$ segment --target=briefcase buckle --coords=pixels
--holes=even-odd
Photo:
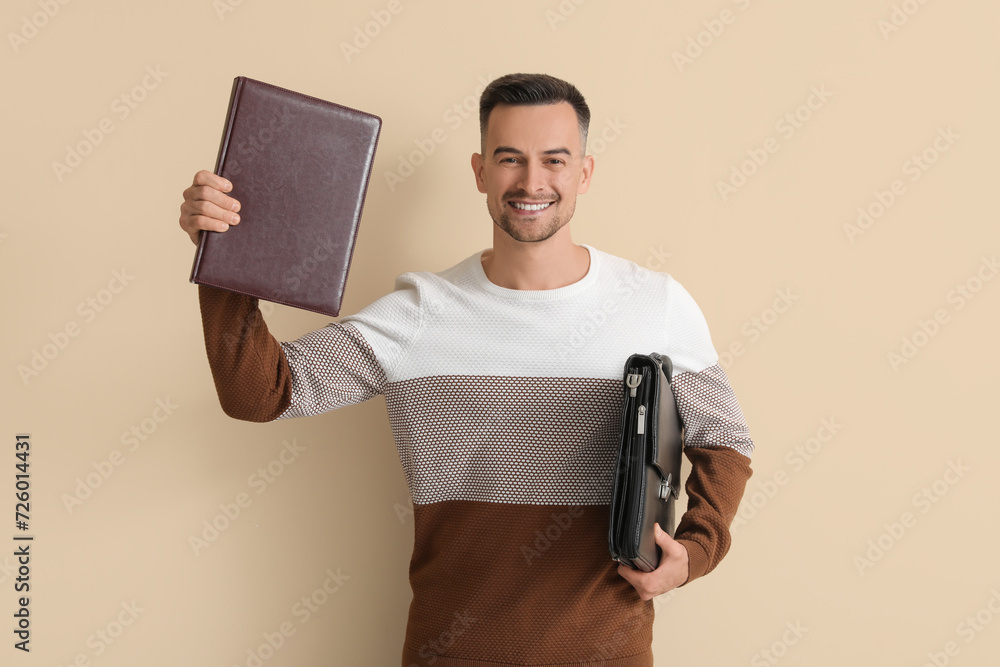
[[[670,482],[672,477],[672,473],[668,473],[667,477],[665,479],[661,479],[660,483],[659,494],[659,498],[662,500],[666,500],[671,495]]]

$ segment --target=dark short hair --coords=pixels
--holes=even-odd
[[[545,74],[512,73],[502,76],[491,82],[481,94],[479,110],[481,137],[481,142],[484,148],[489,116],[495,106],[499,104],[518,105],[540,105],[567,102],[572,105],[576,113],[581,134],[581,148],[586,153],[586,143],[590,117],[590,110],[583,96],[575,86],[561,79]]]

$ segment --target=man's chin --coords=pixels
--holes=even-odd
[[[511,238],[516,241],[526,243],[535,243],[547,240],[556,234],[562,226],[559,225],[525,229],[511,224],[510,219],[495,221],[495,224],[507,234]]]

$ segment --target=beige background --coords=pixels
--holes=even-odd
[[[467,162],[479,142],[474,106],[482,81],[513,71],[543,71],[574,81],[592,105],[597,171],[573,221],[574,239],[641,263],[663,262],[703,307],[718,352],[743,345],[725,364],[756,441],[754,469],[730,554],[711,575],[658,601],[653,648],[661,665],[865,665],[992,664],[1000,649],[1000,574],[996,573],[997,523],[996,338],[1000,284],[987,263],[1000,249],[996,215],[1000,6],[993,2],[763,2],[439,2],[404,0],[343,3],[207,0],[163,3],[12,1],[3,5],[3,209],[0,244],[4,289],[0,555],[0,663],[15,665],[239,665],[285,622],[296,629],[265,665],[396,665],[411,593],[406,578],[413,533],[407,491],[381,400],[307,419],[261,425],[232,421],[219,408],[204,352],[195,286],[187,282],[195,247],[177,225],[182,191],[199,168],[213,168],[232,78],[242,74],[379,114],[384,124],[343,312],[351,314],[391,289],[397,273],[442,269],[491,244],[491,223]],[[13,651],[13,439],[24,431],[32,437],[32,653]],[[273,334],[285,341],[327,324],[323,316],[277,306],[265,309]],[[252,503],[196,555],[189,541],[243,492]],[[447,139],[393,190],[385,178],[438,127]],[[898,178],[896,201],[851,243],[845,229]],[[725,199],[717,186],[765,143],[775,152]],[[305,622],[294,606],[338,570],[348,578]],[[118,450],[121,465],[70,510],[64,500]],[[286,440],[305,449],[263,489],[251,476],[277,458]],[[373,20],[372,11],[392,19],[348,59],[342,48]],[[53,167],[88,137],[102,139],[68,174]],[[47,366],[24,381],[18,371],[49,344]],[[892,366],[906,336],[922,345],[911,360]],[[911,158],[925,152],[935,162],[915,180]],[[146,425],[145,441],[130,451],[122,434]],[[781,289],[795,298],[785,312],[769,311]],[[117,294],[107,290],[116,270],[133,277]],[[960,307],[953,290],[960,284],[979,291]],[[931,337],[920,333],[939,308],[944,320]],[[119,616],[131,622],[109,645],[97,633],[117,633]],[[468,119],[448,111],[471,99]],[[88,312],[86,299],[105,299],[101,312]],[[79,329],[54,348],[68,324]],[[165,419],[156,401],[176,405]],[[123,116],[122,94],[136,107]],[[795,450],[813,446],[808,462]]]

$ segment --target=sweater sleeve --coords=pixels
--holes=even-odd
[[[358,312],[305,335],[294,341],[280,343],[292,371],[292,395],[290,407],[277,418],[308,416],[366,400],[385,392],[393,370],[405,358],[410,345],[420,331],[423,320],[423,306],[418,276],[408,272],[397,277],[394,290],[373,302]]]
[[[246,421],[263,422],[271,421],[288,408],[292,397],[292,383],[291,370],[278,342],[269,332],[255,298],[206,285],[199,285],[199,298],[207,356],[222,409],[228,416]]]
[[[688,498],[688,506],[676,528],[674,537],[688,549],[689,569],[688,583],[714,569],[727,553],[731,543],[730,527],[738,509],[747,482],[752,474],[750,456],[754,446],[749,434],[743,414],[722,368],[716,364],[698,373],[686,373],[675,377],[672,385],[684,429],[685,454],[692,465],[685,487]]]
[[[382,368],[374,352],[357,328],[349,324],[335,322],[290,342],[279,342],[270,333],[260,311],[258,299],[205,285],[198,285],[207,355],[221,406],[228,416],[246,421],[267,422],[279,419],[313,415],[366,400],[383,392],[386,382]]]
[[[689,559],[689,573],[684,585],[712,571],[727,553],[731,544],[730,529],[752,471],[750,464],[754,445],[743,413],[713,346],[705,318],[689,293],[678,282],[671,280],[669,303],[668,352],[674,364],[674,374],[671,385],[684,429],[684,452],[692,467],[685,484],[688,505],[675,530],[674,538],[686,547]]]

